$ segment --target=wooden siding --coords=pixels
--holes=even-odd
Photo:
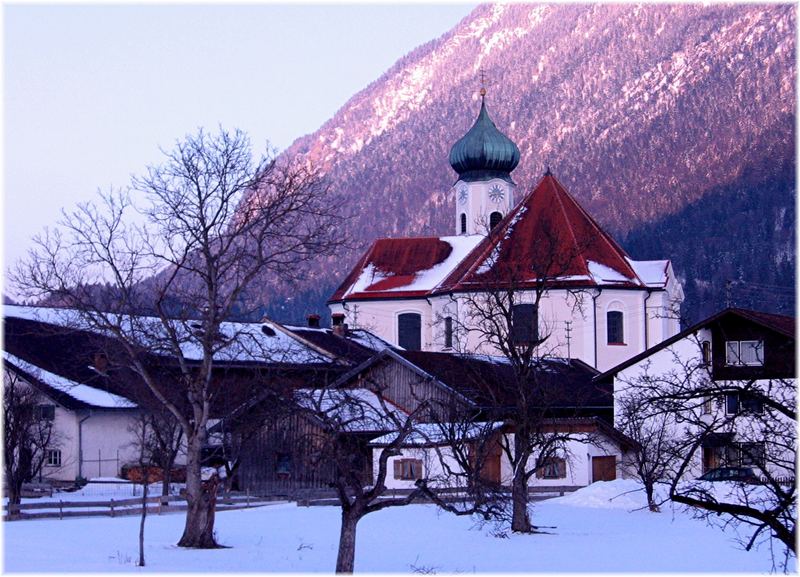
[[[335,474],[335,465],[331,458],[330,443],[334,442],[312,418],[306,415],[296,414],[265,426],[248,444],[246,449],[242,451],[242,460],[238,472],[239,488],[254,495],[296,495],[305,490],[329,489]],[[372,477],[372,464],[367,444],[370,439],[353,434],[346,439],[354,462],[361,465],[361,474],[367,483]]]
[[[372,366],[366,372],[359,376],[354,385],[358,388],[377,388],[386,399],[409,414],[417,410],[422,401],[430,401],[438,409],[421,415],[419,420],[423,422],[433,422],[444,413],[448,412],[454,409],[458,410],[466,408],[466,404],[460,396],[439,384],[431,378],[422,376],[396,360],[388,358],[382,362]]]

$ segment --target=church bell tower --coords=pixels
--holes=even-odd
[[[455,222],[457,235],[486,234],[503,219],[514,206],[514,193],[516,186],[510,175],[520,161],[520,152],[516,144],[496,128],[487,111],[485,101],[486,88],[481,88],[481,107],[476,121],[467,133],[452,146],[448,160],[458,175],[458,179],[453,186],[456,204]]]

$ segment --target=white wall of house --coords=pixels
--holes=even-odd
[[[137,463],[139,458],[139,448],[137,444],[135,428],[138,414],[127,411],[95,411],[83,424],[83,453],[82,474],[83,478],[106,477],[118,477],[123,465]]]
[[[568,442],[564,456],[566,460],[566,478],[542,479],[532,476],[528,484],[532,487],[581,486],[586,486],[592,483],[592,457],[615,456],[617,464],[617,477],[623,476],[620,467],[622,452],[617,443],[602,435],[592,443],[576,440]],[[394,462],[403,459],[417,459],[423,462],[423,475],[433,485],[448,486],[446,469],[458,470],[458,466],[447,448],[428,448],[408,447],[402,449],[400,455],[388,458],[386,484],[387,489],[412,489],[416,486],[414,480],[399,479],[394,476]],[[504,453],[501,457],[501,484],[506,487],[511,485],[513,474],[510,462]],[[373,473],[377,474],[381,448],[373,448]],[[507,438],[513,445],[513,433]],[[445,467],[442,466],[442,458],[445,462]]]

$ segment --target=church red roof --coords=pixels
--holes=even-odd
[[[511,285],[520,288],[532,288],[539,282],[546,281],[549,287],[560,286],[564,287],[593,285],[641,287],[646,284],[636,273],[627,254],[576,201],[552,175],[547,173],[538,184],[470,254],[439,287],[439,291],[473,290],[482,286]]]
[[[604,286],[639,288],[664,288],[668,278],[669,261],[632,261],[625,252],[576,201],[549,172],[537,185],[486,237],[479,235],[377,240],[356,265],[329,301],[421,297],[449,292],[478,290],[489,287],[506,286],[523,289],[536,287],[537,283],[546,282],[549,288]]]
[[[398,239],[378,239],[356,265],[331,298],[330,301],[365,298],[403,298],[424,296],[430,293],[476,245],[481,238],[475,236],[463,237],[456,236]]]

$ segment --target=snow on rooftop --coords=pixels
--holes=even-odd
[[[640,279],[648,286],[664,286],[667,281],[667,268],[669,264],[669,260],[639,261],[635,261],[627,258],[628,262]]]
[[[277,323],[269,322],[254,323],[236,322],[222,322],[219,328],[220,338],[213,358],[218,361],[237,362],[310,363],[322,363],[330,360],[283,330]],[[119,323],[132,338],[145,343],[157,354],[172,355],[170,339],[166,338],[166,332],[161,320],[155,317],[128,315],[115,317],[112,313],[98,313],[97,318],[106,317],[113,323]],[[109,332],[98,329],[97,324],[89,322],[89,317],[71,309],[28,307],[4,305],[4,316],[32,320],[111,336]],[[180,319],[169,320],[172,330],[179,336],[182,354],[189,360],[201,360],[203,353],[198,336],[203,327],[199,321]]]
[[[454,436],[461,440],[473,439],[502,427],[502,422],[495,423],[419,423],[415,425],[413,431],[406,437],[401,446],[408,446],[428,444],[441,444],[454,440]],[[397,438],[398,432],[394,431],[372,440],[369,444],[373,446],[384,446],[390,444]]]
[[[432,290],[445,280],[450,273],[459,265],[484,237],[481,235],[442,236],[438,240],[446,243],[451,246],[451,251],[445,259],[430,268],[417,271],[409,282],[388,288],[380,288],[378,292],[423,291],[428,291]],[[372,263],[365,266],[356,280],[349,288],[344,296],[362,292],[368,292],[369,287],[381,281],[397,276],[381,270]]]
[[[332,421],[343,430],[353,432],[383,431],[395,429],[407,419],[407,414],[385,399],[366,389],[300,389],[295,392],[295,400],[300,407],[321,418]]]
[[[79,401],[101,408],[136,408],[136,404],[126,398],[83,384],[75,382],[42,369],[4,351],[3,356],[6,361],[27,372],[49,386]]]
[[[616,270],[597,262],[593,261],[587,259],[587,266],[590,273],[597,283],[610,282],[614,283],[619,282],[630,282],[634,280],[624,275]]]

